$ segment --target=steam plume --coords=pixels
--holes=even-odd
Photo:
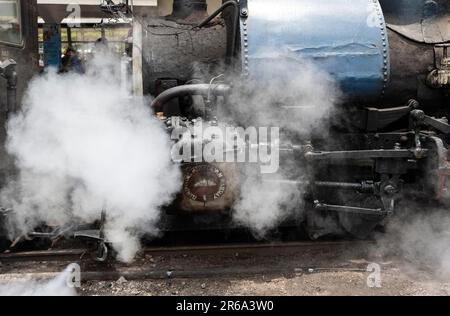
[[[121,260],[130,261],[139,248],[139,237],[142,232],[157,234],[156,224],[160,214],[160,207],[170,202],[180,186],[180,171],[170,160],[170,141],[161,123],[155,119],[143,100],[136,100],[121,89],[118,62],[113,56],[103,53],[95,56],[85,75],[69,74],[61,76],[51,71],[32,81],[24,102],[22,112],[13,117],[8,123],[8,152],[16,158],[18,175],[1,193],[2,205],[14,209],[14,229],[11,234],[26,233],[42,222],[60,225],[76,222],[91,222],[98,218],[102,209],[107,211],[106,236],[113,244]]]
[[[68,285],[72,270],[70,266],[57,277],[49,281],[38,281],[27,278],[17,281],[4,283],[0,283],[0,296],[76,296],[77,294],[75,288]]]
[[[309,140],[312,135],[316,134],[325,137],[327,133],[326,122],[335,111],[337,105],[341,98],[341,93],[332,77],[310,61],[297,58],[293,60],[274,57],[269,61],[265,60],[265,65],[258,68],[259,72],[254,74],[243,89],[243,93],[234,96],[232,104],[236,106],[230,111],[234,121],[245,126],[253,126],[280,127],[281,143],[291,139],[298,139]],[[261,176],[253,171],[253,167],[245,167],[244,173],[241,196],[235,206],[234,219],[239,223],[248,226],[259,236],[263,236],[282,221],[294,213],[299,220],[303,193],[301,188],[265,182]],[[292,157],[280,162],[282,166],[277,176],[290,177],[296,175],[300,177],[306,174],[306,170]]]

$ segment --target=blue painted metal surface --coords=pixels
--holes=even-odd
[[[241,25],[243,71],[254,79],[283,80],[292,76],[292,71],[302,71],[290,66],[274,75],[272,69],[280,69],[271,65],[285,60],[290,65],[304,65],[305,60],[310,60],[323,70],[329,73],[339,84],[344,94],[354,97],[364,97],[381,95],[388,82],[390,69],[388,40],[384,16],[378,0],[248,0],[248,16],[242,16]]]
[[[53,67],[59,70],[61,63],[61,28],[59,24],[54,23],[52,24],[44,24],[43,30],[44,44],[44,59],[45,67]]]

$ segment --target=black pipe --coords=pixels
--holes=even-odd
[[[0,75],[7,80],[7,107],[6,112],[15,112],[17,105],[17,88],[18,76],[16,70],[16,62],[11,59],[0,64]]]
[[[175,98],[180,97],[191,95],[216,96],[227,96],[230,91],[230,86],[223,84],[193,84],[191,85],[185,85],[179,86],[166,90],[153,100],[151,107],[154,109],[155,113],[162,112],[163,107],[166,103]]]
[[[226,2],[212,14],[199,24],[197,26],[198,28],[202,28],[210,22],[221,13],[229,6],[233,6],[234,12],[232,23],[233,29],[232,27],[232,32],[231,43],[229,49],[227,53],[227,62],[230,63],[236,52],[236,46],[238,30],[239,16],[239,5],[236,0],[231,0]]]
[[[8,111],[9,113],[14,112],[17,110],[17,86],[18,76],[16,70],[14,70],[9,77],[7,81],[7,103]]]

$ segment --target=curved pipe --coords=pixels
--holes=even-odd
[[[228,61],[226,62],[230,63],[232,58],[235,56],[236,50],[236,46],[238,34],[239,12],[239,5],[236,0],[231,0],[226,2],[212,14],[199,24],[196,27],[201,28],[205,26],[226,9],[227,7],[232,6],[234,10],[233,14],[232,27],[232,35],[231,42],[229,46],[229,50],[227,53]]]
[[[161,112],[164,105],[171,100],[175,98],[190,95],[200,95],[207,96],[211,95],[216,96],[227,96],[231,89],[229,85],[223,84],[194,84],[190,85],[184,85],[172,88],[165,91],[155,98],[152,103],[151,107],[154,109],[155,113]]]

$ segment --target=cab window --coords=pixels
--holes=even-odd
[[[20,7],[19,0],[0,0],[0,42],[3,42],[15,44],[21,44],[22,40],[21,30]]]

